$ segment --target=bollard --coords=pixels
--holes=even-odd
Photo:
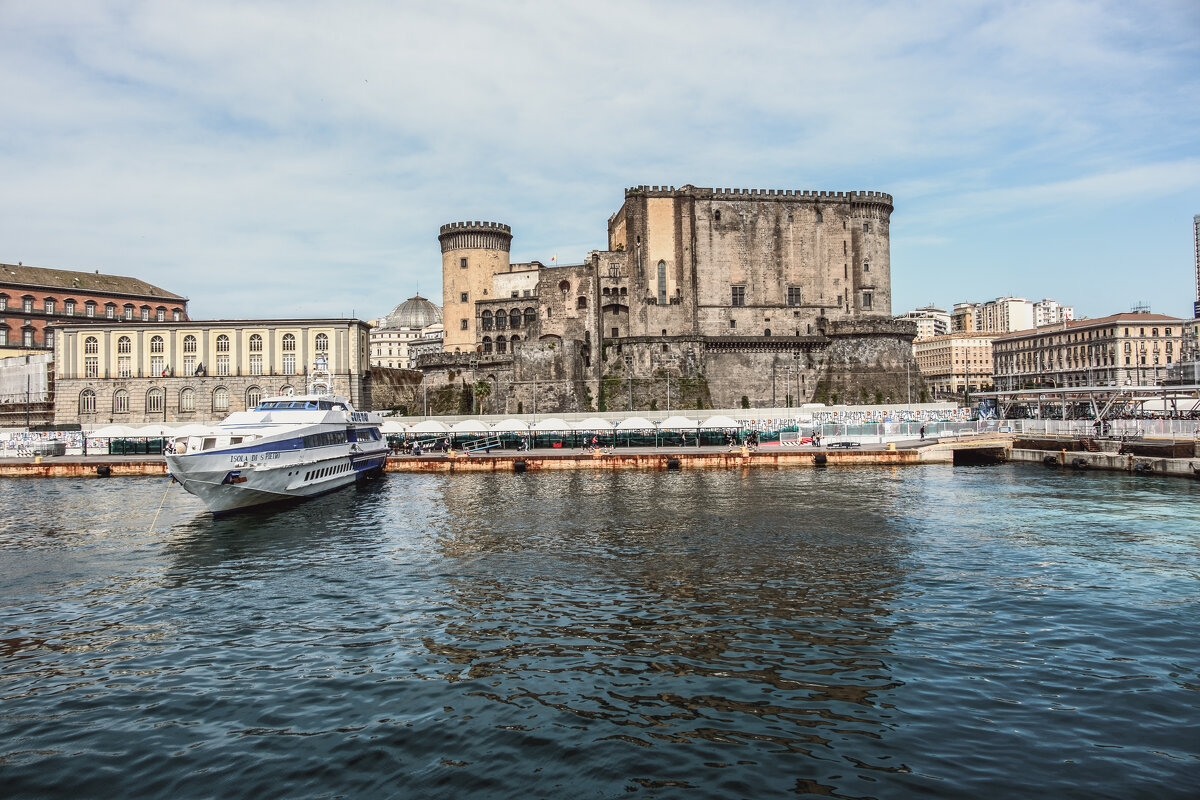
[[[888,442],[887,445],[887,450],[890,451],[896,451],[896,443],[894,442]]]
[[[41,464],[42,462],[42,456],[38,455],[40,456],[35,456],[34,461],[35,464]]]
[[[1065,467],[1067,462],[1066,457],[1066,451],[1065,447],[1061,449],[1059,462],[1060,466]]]

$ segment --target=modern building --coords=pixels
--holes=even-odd
[[[994,342],[995,387],[999,390],[1012,390],[1042,386],[1052,387],[1109,386],[1126,385],[1145,386],[1156,385],[1167,378],[1169,368],[1178,362],[1185,339],[1186,320],[1158,314],[1133,312],[1092,319],[1070,321],[1035,329],[999,335]]]
[[[442,330],[442,309],[418,294],[395,307],[391,312],[372,327],[370,335],[370,362],[372,366],[408,369],[416,366],[409,350],[410,343],[423,338],[434,329],[440,334]]]
[[[823,398],[904,397],[915,324],[891,319],[890,244],[891,196],[878,192],[825,192],[688,187],[642,186],[627,189],[622,207],[608,219],[608,249],[590,252],[582,264],[564,265],[510,261],[512,228],[496,222],[458,222],[441,227],[445,339],[441,356],[424,356],[418,365],[428,376],[437,372],[448,385],[470,368],[471,385],[485,379],[492,406],[514,412],[520,407],[569,411],[630,405],[639,409],[676,403],[765,406]]]
[[[951,324],[951,315],[944,310],[931,305],[916,309],[896,318],[897,320],[910,321],[917,325],[917,340],[927,339],[949,333]]]
[[[17,355],[26,350],[54,350],[55,329],[60,325],[83,321],[162,322],[187,320],[187,299],[135,278],[88,272],[5,264],[0,264],[0,349],[3,355]]]
[[[996,333],[971,331],[951,333],[913,342],[915,358],[927,385],[935,392],[946,394],[959,394],[981,391],[991,387],[993,383],[992,342],[996,337]]]
[[[309,371],[319,356],[326,361],[335,393],[345,395],[359,408],[370,409],[368,323],[352,319],[288,319],[280,320],[226,320],[75,324],[62,326],[55,342],[55,423],[79,423],[86,427],[113,423],[142,424],[154,422],[215,421],[235,411],[253,408],[264,395],[305,392]]]
[[[1052,299],[1046,298],[1033,304],[1033,327],[1038,327],[1075,320],[1074,308],[1070,306],[1064,306]]]
[[[952,313],[951,330],[957,332],[983,331],[990,332],[1010,332],[1029,329],[1046,324],[1057,323],[1074,318],[1074,309],[1048,298],[1035,302],[1016,297],[1000,297],[986,302],[967,302],[954,304]]]

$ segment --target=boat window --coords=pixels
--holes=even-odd
[[[243,441],[241,437],[232,437],[230,441],[230,444],[239,444]]]
[[[205,450],[214,448],[216,444],[215,438],[204,438],[201,449]]]

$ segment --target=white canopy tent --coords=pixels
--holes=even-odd
[[[573,426],[575,430],[593,430],[597,431],[606,430],[610,430],[614,427],[611,422],[597,417],[593,417],[580,421],[574,422]]]
[[[727,416],[721,415],[716,415],[706,420],[698,426],[699,428],[707,430],[716,429],[740,429],[742,426],[735,420]]]
[[[138,433],[136,429],[123,425],[110,425],[85,433],[90,438],[138,438],[144,435]]]
[[[450,427],[450,431],[457,434],[480,434],[489,433],[494,429],[482,420],[472,419],[457,422]]]
[[[692,431],[698,429],[699,425],[699,421],[690,419],[682,416],[672,416],[660,423],[658,427],[662,430],[681,430]]]
[[[538,421],[531,429],[539,432],[564,432],[572,430],[572,426],[565,421],[559,418],[549,418]]]
[[[424,420],[409,427],[407,432],[416,434],[429,433],[448,433],[450,430],[446,424],[436,420]]]
[[[509,433],[516,432],[524,433],[529,431],[529,426],[526,422],[516,419],[510,418],[501,421],[492,426],[491,431],[496,433],[507,432]]]
[[[397,434],[406,432],[409,426],[400,420],[391,419],[387,419],[380,426],[381,433],[386,434]]]
[[[655,424],[646,419],[639,417],[630,417],[617,424],[616,429],[621,431],[636,430],[651,430],[655,428]]]

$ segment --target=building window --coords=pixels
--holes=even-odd
[[[8,304],[8,296],[0,293],[0,311],[4,311],[7,310]]]
[[[499,310],[495,315],[494,321],[496,330],[504,330],[507,326],[507,313]]]
[[[522,315],[521,311],[518,309],[512,309],[509,314],[510,329],[519,329],[521,325]]]
[[[166,377],[166,370],[163,355],[155,355],[151,357],[150,363],[151,375]]]
[[[741,307],[745,306],[745,286],[732,286],[732,302],[732,306],[737,307]]]
[[[294,353],[285,353],[282,358],[283,370],[283,374],[290,375],[296,374],[296,357]]]
[[[87,337],[84,342],[84,350],[85,354],[98,354],[98,339],[95,337]]]
[[[50,314],[55,313],[55,300],[51,298],[47,298],[44,302],[44,309],[45,313]]]
[[[23,300],[23,305],[22,305],[24,313],[32,313],[33,309],[33,302],[34,302],[32,297],[24,297]]]
[[[151,338],[150,343],[150,353],[164,353],[164,338],[156,335]]]
[[[282,350],[285,352],[294,351],[296,348],[296,339],[294,335],[290,333],[283,335],[282,344]]]
[[[219,353],[216,358],[216,374],[220,376],[226,376],[230,375],[230,356],[227,354],[223,354]]]
[[[816,212],[816,223],[823,223],[823,215],[822,211],[818,210]]]
[[[230,349],[230,340],[228,335],[222,334],[217,337],[216,344],[216,353],[228,353]]]
[[[24,347],[32,347],[34,343],[34,330],[27,328],[23,330],[22,339]]]
[[[183,353],[195,353],[197,350],[197,341],[195,336],[191,335],[186,335],[183,340]]]
[[[128,321],[133,320],[134,316],[134,308],[132,304],[126,304],[123,309],[123,315],[124,319]]]
[[[468,330],[468,321],[465,317],[460,320],[460,330]]]
[[[141,321],[149,321],[150,317],[150,308],[147,306],[142,306],[140,310],[141,314]]]
[[[150,390],[147,395],[147,413],[161,413],[164,411],[165,399],[165,392],[161,389],[156,388]]]
[[[865,310],[872,308],[872,292],[862,292],[862,308]]]
[[[223,387],[217,387],[213,393],[213,411],[228,411],[229,407],[229,393],[227,388]]]
[[[165,321],[166,312],[165,308],[160,307],[156,309],[156,321],[161,322]]]
[[[261,353],[251,353],[249,357],[249,375],[263,375],[263,362]]]
[[[482,311],[481,320],[481,330],[493,330],[493,315],[490,310]]]
[[[588,305],[587,296],[579,296],[577,299],[577,309],[587,309]]]
[[[802,303],[801,287],[787,287],[787,304],[790,306],[800,306]]]
[[[527,327],[534,325],[536,321],[536,310],[532,307],[526,307],[524,311],[524,325]]]
[[[131,353],[131,339],[126,336],[122,336],[118,339],[117,348],[117,352],[120,353],[127,354]]]
[[[262,399],[263,391],[260,387],[254,386],[247,389],[246,402],[247,409],[252,409],[258,406]]]
[[[507,349],[506,340],[505,336],[497,336],[495,344],[495,350],[497,354],[501,354],[505,353]]]
[[[263,349],[263,340],[261,335],[257,334],[252,334],[249,339],[249,351],[252,353],[261,353]]]
[[[118,359],[117,370],[119,378],[127,378],[131,377],[131,358],[128,356],[119,356]]]
[[[90,389],[86,389],[81,392],[79,399],[79,414],[94,414],[96,411],[96,395],[94,391]]]
[[[111,319],[116,319],[116,307],[114,303],[109,303],[105,305],[105,314],[106,318]]]
[[[184,375],[194,375],[196,370],[196,355],[184,355],[182,369]]]
[[[492,340],[490,336],[484,336],[482,340],[482,349],[483,354],[489,354],[492,352],[493,348]]]
[[[85,303],[85,315],[88,317],[94,317],[95,315],[96,304],[90,300]]]
[[[74,300],[68,300],[64,302],[64,313],[68,315],[75,315],[75,308],[76,304]]]
[[[47,348],[53,348],[54,344],[54,330],[48,327],[44,329],[44,346]],[[1170,343],[1168,343],[1168,350],[1170,346]]]
[[[129,413],[129,395],[127,391],[122,389],[117,391],[114,395],[113,402],[113,413]]]
[[[611,338],[619,338],[619,330],[616,326],[611,329]]]
[[[658,261],[658,304],[663,305],[667,304],[666,267],[665,260]]]
[[[467,257],[460,257],[460,269],[467,269],[468,265]]]
[[[870,270],[870,266],[868,262],[864,262],[863,265],[863,271],[865,272],[869,272]]]
[[[460,302],[464,303],[468,302],[469,292],[460,292]]]
[[[98,378],[98,357],[85,357],[84,363],[85,378]]]
[[[736,320],[732,319],[731,320],[729,325],[730,329],[736,329]]]
[[[863,233],[869,233],[869,223],[865,222],[864,222],[862,227],[863,229]]]
[[[182,315],[180,309],[172,309],[172,317],[173,321],[181,321],[181,317]]]
[[[318,333],[315,338],[315,350],[318,352],[326,352],[329,348],[329,339],[327,335],[323,333]]]

